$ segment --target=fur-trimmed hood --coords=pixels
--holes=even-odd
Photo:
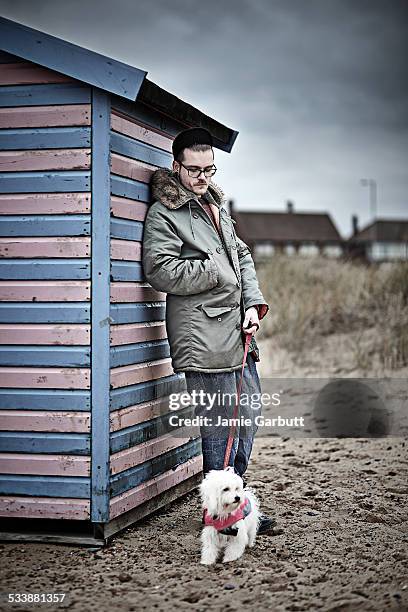
[[[158,200],[169,209],[175,209],[192,200],[197,200],[197,195],[183,186],[178,179],[176,173],[169,169],[165,168],[160,168],[153,173],[150,185],[151,187],[152,201]],[[222,190],[214,183],[210,181],[207,191],[203,196],[209,203],[214,204],[220,209],[225,201],[225,196]]]

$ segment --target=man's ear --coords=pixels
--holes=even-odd
[[[179,170],[179,163],[175,160],[173,160],[172,168],[173,172],[178,172]]]

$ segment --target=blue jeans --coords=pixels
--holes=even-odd
[[[236,402],[241,369],[231,372],[211,373],[184,371],[187,388],[190,395],[194,389],[198,394],[202,390],[216,400],[213,404],[206,401],[202,404],[197,404],[195,411],[195,416],[205,416],[211,418],[212,424],[200,426],[202,440],[203,468],[204,475],[212,469],[218,470],[223,469],[224,457],[231,423],[216,425],[219,419],[231,419]],[[254,418],[261,413],[260,402],[261,386],[255,362],[251,354],[248,354],[242,382],[240,404],[238,416],[250,420],[250,424],[238,424],[235,430],[229,465],[234,467],[235,472],[242,476],[247,469],[257,428]]]

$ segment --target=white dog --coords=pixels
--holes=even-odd
[[[201,535],[201,563],[207,565],[215,563],[220,552],[224,549],[223,562],[233,561],[241,557],[247,545],[250,547],[254,546],[259,522],[259,502],[251,489],[243,487],[243,482],[240,476],[234,472],[233,467],[229,467],[224,470],[211,470],[203,480],[200,486],[200,492],[204,513],[203,517],[204,525]]]

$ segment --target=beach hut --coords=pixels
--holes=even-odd
[[[153,289],[144,279],[140,260],[143,225],[149,202],[149,180],[155,168],[171,166],[171,141],[181,129],[200,125],[211,131],[217,148],[229,153],[238,134],[147,79],[145,71],[4,18],[0,18],[0,248],[1,259],[0,296],[0,498],[1,538],[84,543],[105,542],[110,536],[196,487],[201,477],[202,463],[200,437],[186,437],[171,426],[168,395],[186,389],[184,376],[173,372],[165,325],[166,295]]]

